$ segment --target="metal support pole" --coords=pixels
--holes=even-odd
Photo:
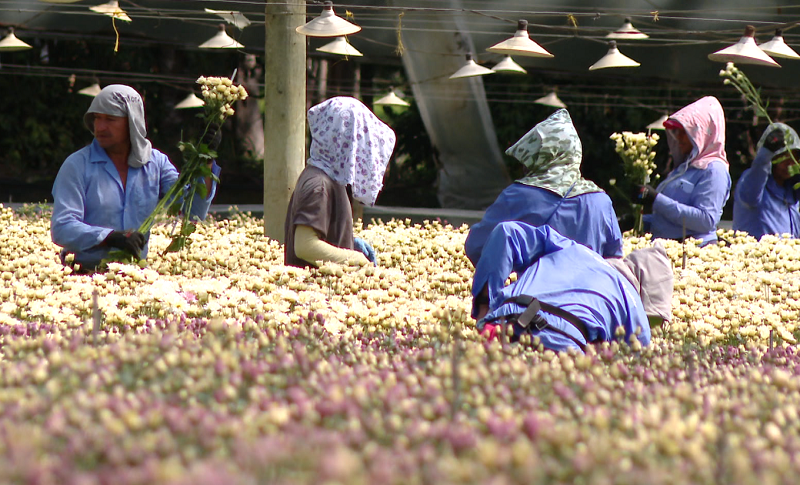
[[[306,4],[304,0],[268,0],[265,9],[265,146],[264,169],[264,226],[265,236],[283,243],[285,218],[290,198],[296,182],[305,164],[306,131],[305,127],[306,73],[306,39],[304,35],[297,33],[295,29],[306,22]]]

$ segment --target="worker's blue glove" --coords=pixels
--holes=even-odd
[[[371,262],[375,265],[377,265],[376,254],[374,250],[370,244],[364,240],[360,238],[356,237],[354,240],[354,246],[355,250],[362,252],[367,258]]]

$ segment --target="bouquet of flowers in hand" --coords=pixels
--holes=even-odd
[[[627,131],[620,133],[613,133],[609,138],[616,143],[615,150],[622,159],[626,178],[632,183],[638,185],[649,184],[651,175],[656,168],[654,160],[656,154],[653,149],[659,140],[658,134],[635,133]],[[636,219],[634,228],[637,235],[642,235],[642,206],[638,204],[632,204]]]
[[[719,75],[724,79],[723,84],[728,85],[732,85],[744,98],[747,103],[751,104],[754,111],[757,117],[763,117],[771,126],[774,122],[769,115],[767,109],[767,105],[761,100],[760,89],[755,87],[746,75],[731,62],[728,62],[725,69],[719,71]],[[794,163],[789,168],[789,175],[795,175],[800,173],[800,163],[796,158],[792,149],[787,151]],[[784,141],[788,147],[792,140],[787,136]],[[800,184],[795,184],[794,189],[800,189]]]
[[[178,145],[182,155],[183,163],[177,181],[158,203],[153,211],[137,230],[144,235],[148,233],[156,221],[164,217],[176,217],[171,236],[171,242],[164,252],[176,252],[186,247],[190,236],[196,229],[195,222],[191,220],[191,207],[196,194],[203,198],[208,196],[205,180],[208,177],[219,183],[219,179],[212,172],[211,163],[218,155],[205,141],[209,130],[219,130],[224,121],[235,113],[231,105],[237,101],[246,99],[248,94],[244,86],[234,85],[230,79],[223,77],[199,77],[196,82],[201,85],[201,90],[204,101],[204,112],[201,116],[204,121],[204,130],[197,143],[180,141]],[[104,262],[138,262],[138,258],[126,251],[112,251]]]

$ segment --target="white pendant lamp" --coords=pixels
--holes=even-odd
[[[554,56],[536,43],[530,39],[528,31],[528,21],[519,19],[516,33],[512,37],[506,40],[487,48],[487,51],[494,53],[510,55],[519,55],[523,56],[552,58]]]
[[[353,34],[360,31],[361,27],[351,23],[348,21],[339,17],[334,13],[332,1],[326,0],[323,5],[323,10],[320,16],[295,29],[297,32],[304,35],[314,37],[338,37]]]
[[[211,10],[213,9],[204,8],[205,12],[216,15],[220,17],[236,27],[241,30],[250,25],[251,23],[241,12],[237,11]]]
[[[633,27],[630,18],[625,18],[623,25],[617,30],[606,35],[606,38],[612,39],[633,40],[649,38],[649,35],[646,34]]]
[[[78,91],[79,94],[85,95],[93,97],[97,96],[101,92],[101,88],[97,82],[89,86]]]
[[[536,99],[533,103],[559,108],[567,108],[566,104],[561,101],[558,97],[554,91],[541,98]]]
[[[210,49],[224,49],[243,48],[243,45],[227,35],[224,24],[220,24],[218,32],[210,39],[200,45],[199,48]]]
[[[777,29],[773,38],[773,39],[765,43],[757,45],[760,49],[770,56],[774,57],[795,59],[799,59],[800,55],[789,46],[785,42],[782,36],[782,30]]]
[[[449,79],[455,79],[493,74],[496,73],[492,70],[479,65],[472,59],[472,54],[467,53],[466,56],[466,64],[449,77]]]
[[[194,93],[190,93],[185,99],[175,105],[175,109],[186,109],[203,107],[205,104],[203,100],[195,95]]]
[[[653,122],[647,125],[646,128],[649,130],[665,130],[664,122],[668,119],[668,115],[665,114]]]
[[[131,22],[131,19],[123,9],[121,9],[117,0],[112,0],[104,4],[91,7],[89,9],[95,12],[99,13],[124,21]]]
[[[518,64],[508,55],[506,55],[503,60],[502,60],[492,68],[492,71],[499,72],[510,72],[526,74],[527,72],[523,67]]]
[[[754,38],[755,30],[753,26],[748,25],[745,29],[744,35],[736,44],[708,55],[709,60],[720,62],[732,62],[738,64],[747,64],[774,67],[779,67],[781,66],[757,46]]]
[[[0,42],[0,52],[10,52],[26,50],[32,48],[32,46],[19,39],[15,36],[13,28],[9,28],[9,32]]]
[[[616,45],[616,41],[613,40],[608,42],[609,49],[606,55],[589,67],[589,70],[594,70],[608,68],[637,67],[641,65],[634,60],[620,53]]]
[[[411,104],[397,96],[393,88],[390,89],[390,93],[373,102],[374,105],[385,105],[402,106],[407,107]]]
[[[363,54],[351,45],[344,36],[340,36],[333,41],[323,46],[316,49],[317,51],[345,56],[361,57]]]

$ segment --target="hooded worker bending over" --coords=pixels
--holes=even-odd
[[[519,222],[501,222],[489,236],[474,274],[472,315],[478,322],[478,330],[492,338],[502,322],[512,325],[516,338],[525,333],[539,337],[545,348],[557,351],[573,348],[584,350],[587,344],[613,340],[619,328],[623,328],[626,341],[637,338],[642,345],[649,345],[651,335],[648,317],[668,320],[670,316],[673,281],[671,265],[663,247],[657,246],[635,251],[625,260],[617,258],[606,260],[584,246],[564,237],[547,225],[537,227]],[[512,272],[517,273],[517,280],[506,287],[505,282]]]
[[[465,244],[465,253],[473,264],[477,264],[490,233],[501,221],[520,221],[536,226],[547,224],[563,235],[590,248],[603,257],[622,257],[622,238],[616,215],[610,198],[602,189],[581,175],[582,145],[567,110],[561,109],[537,125],[505,152],[515,157],[529,169],[528,174],[505,189],[486,211],[482,220],[471,228]]]
[[[80,265],[81,270],[92,271],[115,248],[128,251],[139,258],[147,258],[149,234],[143,234],[136,231],[180,176],[165,154],[153,148],[146,136],[144,102],[137,91],[126,85],[108,85],[95,97],[84,117],[84,123],[95,137],[91,144],[69,156],[62,165],[53,186],[54,207],[51,222],[51,234],[53,242],[62,247],[61,259],[65,264],[67,254],[74,254],[74,262]],[[206,177],[207,198],[195,195],[190,213],[196,218],[205,219],[216,190],[216,184],[211,177]],[[206,141],[214,151],[218,145],[220,138],[219,132],[208,130]],[[212,172],[218,176],[220,169],[214,161],[211,165]]]

